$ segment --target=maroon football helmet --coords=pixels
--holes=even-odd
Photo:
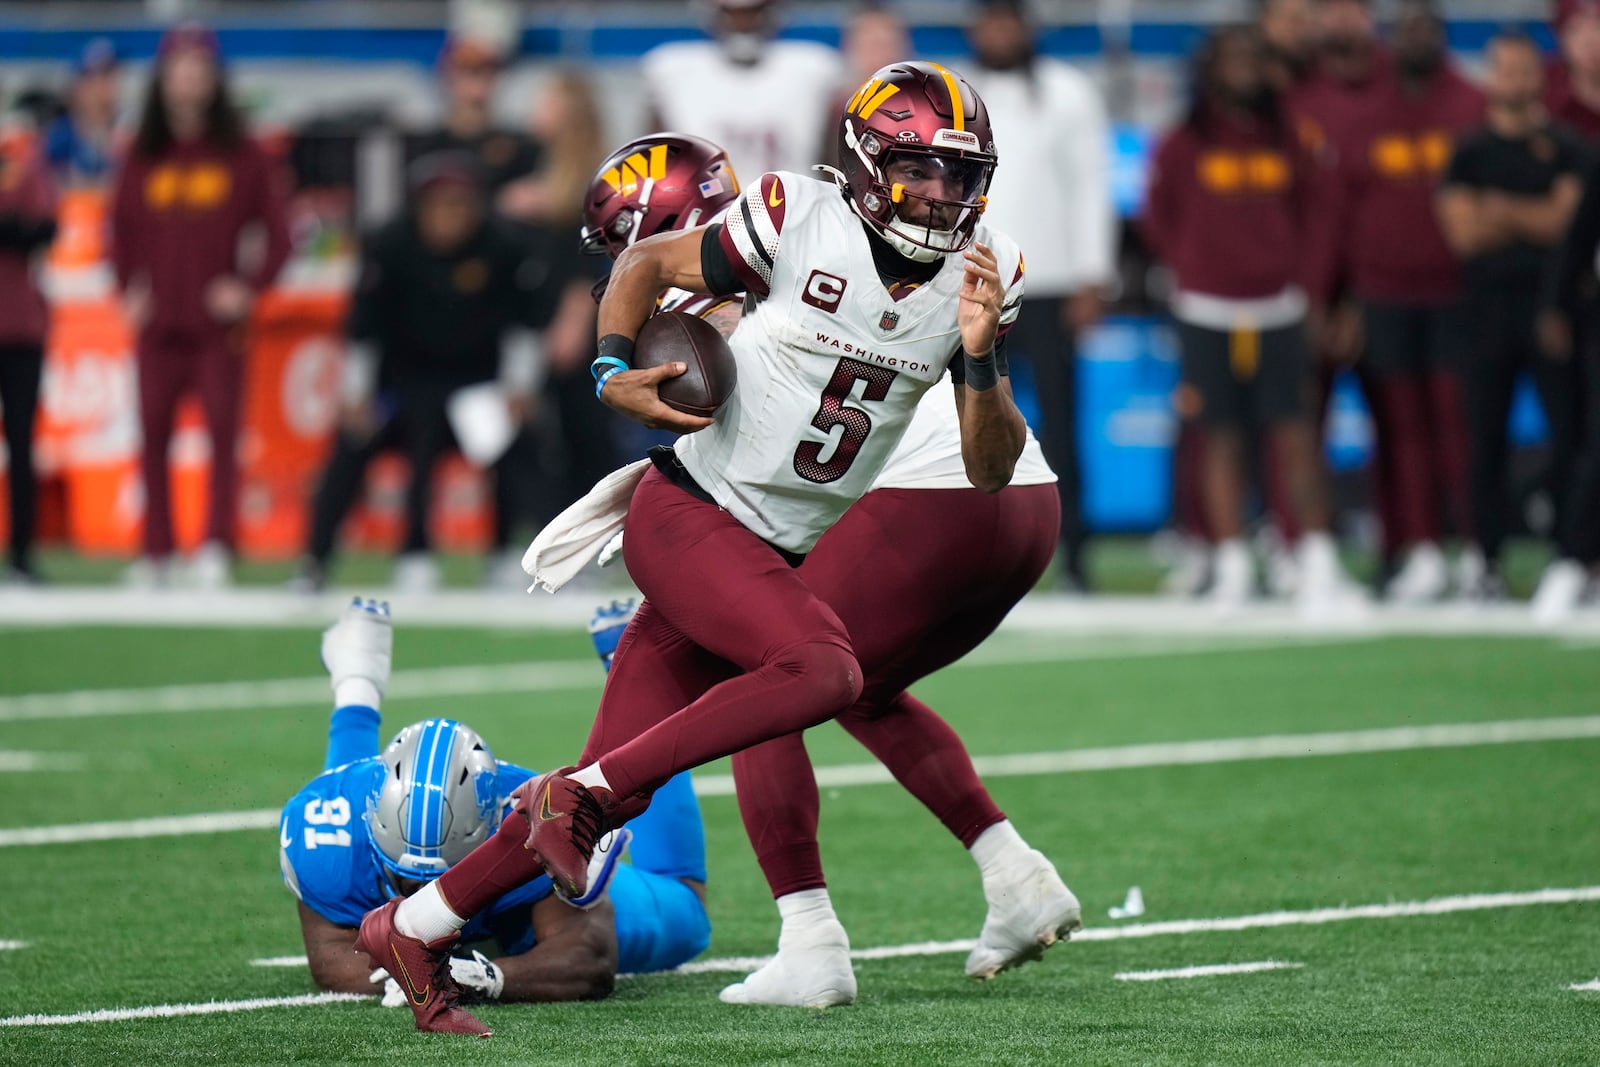
[[[882,238],[906,257],[925,262],[965,249],[972,241],[997,160],[988,110],[974,89],[958,74],[936,63],[907,61],[881,68],[848,100],[841,120],[839,153],[846,193],[855,212]]]
[[[602,162],[586,195],[580,246],[584,252],[605,253],[614,258],[634,242],[657,233],[689,228],[709,221],[716,213],[739,196],[739,183],[723,149],[702,138],[672,133],[656,133],[627,143]]]

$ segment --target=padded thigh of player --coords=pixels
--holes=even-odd
[[[998,346],[1004,318],[1014,317],[1022,286],[1021,260],[1005,279],[993,247],[979,239],[962,253],[962,276],[957,313],[961,347],[949,364],[956,375],[956,404],[961,425],[963,461],[973,485],[994,493],[1007,486],[1026,439],[1026,425],[1014,402]],[[620,348],[625,360],[631,340],[655,308],[658,295],[668,287],[712,295],[729,295],[748,290],[762,298],[766,286],[730,254],[720,221],[704,227],[655,235],[629,247],[618,257],[600,307],[598,329],[602,357]],[[911,227],[938,232],[952,225],[943,216],[965,198],[960,171],[935,156],[910,154],[888,161],[885,176],[906,195],[896,204],[900,219]],[[606,404],[648,426],[690,434],[711,425],[712,420],[685,415],[666,406],[655,393],[660,381],[684,372],[680,363],[647,370],[629,370],[609,375],[599,395]],[[772,215],[787,202],[837,194],[826,182],[782,172],[763,175],[729,211],[776,222]],[[776,225],[766,250],[773,258],[769,281],[784,250]],[[734,352],[740,353],[739,333],[747,328],[743,322],[734,335]]]

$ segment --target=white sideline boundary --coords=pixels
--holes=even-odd
[[[1390,728],[1102,747],[1050,752],[973,757],[975,767],[983,779],[1056,774],[1430,749],[1600,738],[1600,717],[1592,716]],[[0,847],[46,845],[276,828],[281,808],[7,829],[0,830]],[[879,763],[865,763],[816,768],[819,787],[838,788],[891,783],[892,775]],[[701,797],[732,796],[735,791],[732,775],[705,775],[694,777],[695,793]]]
[[[1297,962],[1269,960],[1228,964],[1197,965],[1171,969],[1119,972],[1113,975],[1114,980],[1142,982],[1256,973],[1267,971],[1304,968],[1305,964]]]
[[[122,1021],[242,1012],[276,1007],[307,1006],[377,999],[367,995],[331,992],[281,997],[164,1005],[117,1009],[106,1009],[59,1015],[34,1014],[0,1018],[0,1027],[43,1026]]]
[[[0,696],[0,722],[79,719],[89,717],[317,707],[329,703],[330,687],[325,675],[295,678],[248,680],[50,692]],[[1215,653],[1273,651],[1291,643],[1302,646],[1341,644],[1367,639],[1359,636],[1291,638],[1167,637],[1077,641],[1065,645],[1057,639],[1041,640],[1038,635],[1023,635],[1008,642],[991,642],[951,667],[978,668],[1040,663],[1145,658]],[[386,694],[389,700],[457,697],[530,692],[598,690],[603,685],[604,673],[595,658],[409,669],[393,672]]]

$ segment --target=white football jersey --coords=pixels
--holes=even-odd
[[[953,383],[948,378],[931,387],[920,402],[906,432],[872,485],[872,489],[972,489],[961,452],[960,424],[955,405]],[[1044,457],[1041,447],[1030,429],[1010,483],[1018,486],[1054,483],[1058,479]]]
[[[736,174],[743,177],[778,170],[804,171],[821,159],[825,140],[838,121],[846,71],[838,51],[812,41],[768,41],[758,62],[746,66],[731,62],[719,45],[711,41],[673,42],[653,48],[642,60],[642,72],[652,103],[666,129],[691,131],[724,147]]]
[[[738,384],[710,427],[679,439],[676,448],[684,467],[718,504],[760,537],[786,550],[803,554],[873,484],[908,427],[924,393],[942,378],[961,346],[956,312],[963,273],[960,256],[951,256],[933,278],[895,300],[880,281],[865,228],[833,182],[784,172],[762,175],[727,212],[719,240],[749,292],[744,314],[729,341],[738,362]],[[1014,321],[1023,294],[1021,252],[1011,239],[980,224],[976,238],[994,250],[1002,277],[1010,280],[1001,317],[1002,328]]]

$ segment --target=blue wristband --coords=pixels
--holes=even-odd
[[[591,375],[597,382],[608,369],[610,373],[631,369],[630,365],[623,360],[614,356],[602,355],[591,362]]]
[[[622,366],[609,366],[596,377],[595,395],[599,399],[604,386],[611,377],[628,369],[625,365]]]

